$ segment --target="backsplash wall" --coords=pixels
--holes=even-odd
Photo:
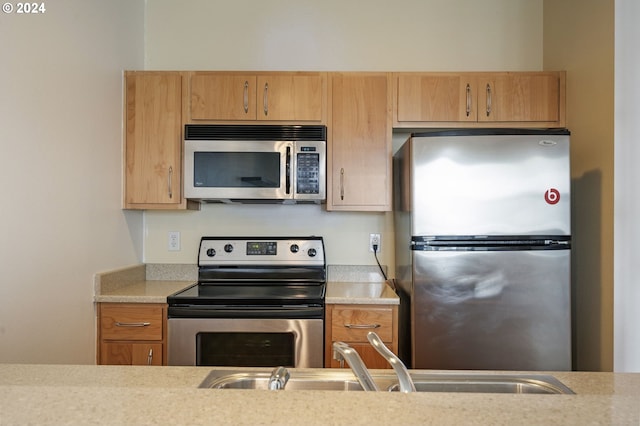
[[[375,258],[368,249],[369,233],[381,233],[382,250],[378,255],[381,262],[393,270],[393,213],[326,212],[322,205],[241,205],[203,204],[200,211],[175,212],[149,211],[145,213],[145,263],[196,263],[200,236],[279,236],[316,235],[324,238],[328,264],[345,265],[375,265]],[[171,230],[181,232],[181,251],[168,251],[168,234]]]

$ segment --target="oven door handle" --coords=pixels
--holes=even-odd
[[[168,318],[250,318],[273,319],[320,319],[324,318],[324,307],[303,307],[261,308],[253,307],[248,309],[236,308],[225,308],[217,307],[213,308],[193,307],[170,307],[168,309]]]
[[[285,192],[287,195],[291,194],[291,166],[292,152],[291,146],[287,146],[286,149],[285,169],[286,175],[285,177],[286,181],[285,186],[286,184]]]

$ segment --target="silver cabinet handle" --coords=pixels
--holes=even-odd
[[[248,113],[249,106],[248,91],[249,85],[248,81],[245,81],[244,86],[244,93],[243,97],[244,105],[244,112],[247,113]]]
[[[381,325],[379,324],[344,324],[344,327],[351,329],[376,329],[381,327]]]
[[[172,166],[170,166],[168,172],[168,193],[170,200],[172,197],[172,180],[173,170]]]
[[[344,168],[341,168],[340,171],[340,199],[343,200],[344,200]]]
[[[264,87],[263,96],[263,105],[264,115],[267,116],[268,114],[268,83],[265,83]]]
[[[115,325],[118,327],[143,327],[150,326],[150,323],[148,322],[139,322],[131,323],[115,322]]]
[[[487,99],[486,112],[487,117],[490,116],[492,107],[492,94],[491,87],[489,83],[487,83],[486,88]]]
[[[153,351],[152,347],[149,351],[148,357],[147,360],[147,365],[152,365],[153,357]]]
[[[466,116],[469,117],[471,112],[471,100],[472,102],[471,89],[470,84],[467,84],[466,87]]]

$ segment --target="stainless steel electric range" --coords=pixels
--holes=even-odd
[[[261,367],[322,367],[324,342],[324,304],[326,288],[326,266],[323,238],[311,237],[205,237],[201,239],[198,257],[198,283],[168,297],[168,365],[182,365]]]

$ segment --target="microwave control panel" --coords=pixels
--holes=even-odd
[[[320,191],[320,157],[319,153],[312,152],[298,152],[296,160],[296,192],[299,194],[318,194]],[[303,151],[305,147],[301,147]]]

